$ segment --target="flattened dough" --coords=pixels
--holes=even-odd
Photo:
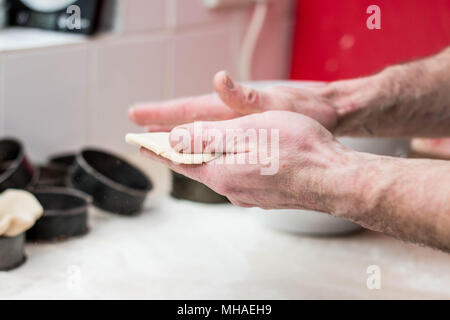
[[[40,218],[43,213],[43,209],[41,205],[34,195],[29,192],[23,190],[9,189],[0,194],[0,236],[13,237],[18,235],[32,227],[35,224],[36,220]]]
[[[162,132],[155,133],[145,133],[135,134],[131,133],[126,135],[126,142],[130,144],[141,146],[152,151],[158,155],[168,159],[177,163],[188,164],[199,164],[207,162],[218,158],[221,154],[195,154],[179,153],[174,150],[170,145],[169,138],[170,133]]]

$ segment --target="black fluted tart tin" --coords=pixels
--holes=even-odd
[[[48,241],[63,240],[69,238],[86,234],[88,231],[88,210],[91,199],[86,195],[74,189],[62,188],[47,188],[42,188],[36,189],[32,192],[41,204],[44,210],[43,215],[38,219],[33,227],[26,232],[27,241]]]
[[[21,189],[25,189],[32,183],[35,172],[33,167],[26,157],[22,144],[18,140],[8,138],[0,140],[0,192],[10,188]]]
[[[110,212],[129,216],[138,214],[142,209],[145,200],[148,193],[152,188],[152,184],[149,178],[139,169],[125,160],[111,153],[102,150],[94,149],[84,149],[76,157],[75,164],[70,168],[69,181],[70,186],[86,193],[92,197],[94,205],[102,209]]]
[[[172,187],[171,196],[178,199],[188,200],[196,202],[207,203],[228,203],[229,201],[226,197],[219,194],[214,191],[205,185],[199,182],[189,178],[176,172],[172,171],[172,181],[173,179]]]
[[[25,237],[25,233],[22,233],[14,237],[0,237],[0,271],[9,271],[19,267],[25,262],[26,258],[24,251]]]

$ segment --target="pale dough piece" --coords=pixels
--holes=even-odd
[[[19,235],[33,226],[37,219],[41,217],[43,213],[43,208],[34,195],[29,192],[23,190],[9,189],[0,194],[0,236],[13,237]]]
[[[179,153],[174,150],[171,146],[169,141],[169,137],[170,133],[162,132],[155,133],[146,133],[136,134],[130,133],[126,135],[126,142],[130,144],[134,144],[143,147],[152,151],[158,155],[168,159],[177,163],[188,164],[199,164],[207,162],[218,158],[221,154],[197,154]]]

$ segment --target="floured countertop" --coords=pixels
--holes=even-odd
[[[207,205],[166,198],[140,216],[129,218],[91,210],[91,232],[83,237],[60,243],[33,245],[27,245],[28,262],[12,272],[0,272],[0,299],[39,298],[63,299],[70,298],[203,299],[239,299],[372,298],[450,298],[450,255],[426,248],[404,243],[383,235],[368,231],[344,237],[316,238],[303,237],[279,232],[264,227],[248,210],[227,205]],[[368,265],[379,265],[381,272],[381,290],[369,290],[366,285]]]

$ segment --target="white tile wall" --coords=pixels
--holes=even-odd
[[[166,27],[167,10],[168,0],[127,0],[122,2],[123,18],[124,18],[123,25],[124,31],[129,32],[136,32],[149,31]]]
[[[102,12],[100,18],[100,29],[104,32],[108,32],[112,31],[118,33],[126,33],[128,34],[145,32],[159,30],[167,27],[169,2],[168,0],[106,0],[102,7]]]
[[[3,85],[4,121],[5,125],[4,134],[17,137],[25,143],[27,151],[33,159],[40,161],[46,158],[48,154],[61,151],[76,149],[86,142],[88,129],[87,98],[88,74],[88,51],[86,47],[56,48],[19,54],[7,55],[3,57],[3,76],[5,80]]]
[[[127,113],[128,108],[136,102],[152,100],[159,100],[163,98],[166,73],[165,68],[165,60],[167,55],[168,41],[160,38],[145,37],[128,41],[123,38],[114,39],[96,46],[95,68],[96,72],[92,89],[92,144],[101,145],[107,148],[120,151],[128,149],[124,139],[125,133],[142,130],[134,125],[128,120]]]
[[[171,7],[173,11],[169,22],[173,27],[182,28],[195,25],[215,24],[227,22],[236,10],[237,9],[229,9],[221,11],[213,10],[209,9],[203,5],[203,0],[167,0],[171,3]]]
[[[205,93],[213,90],[212,80],[215,73],[223,69],[229,70],[232,74],[235,73],[234,66],[232,59],[232,45],[233,35],[227,30],[217,30],[208,32],[176,36],[174,40],[173,81],[174,85],[173,96],[177,97]]]

